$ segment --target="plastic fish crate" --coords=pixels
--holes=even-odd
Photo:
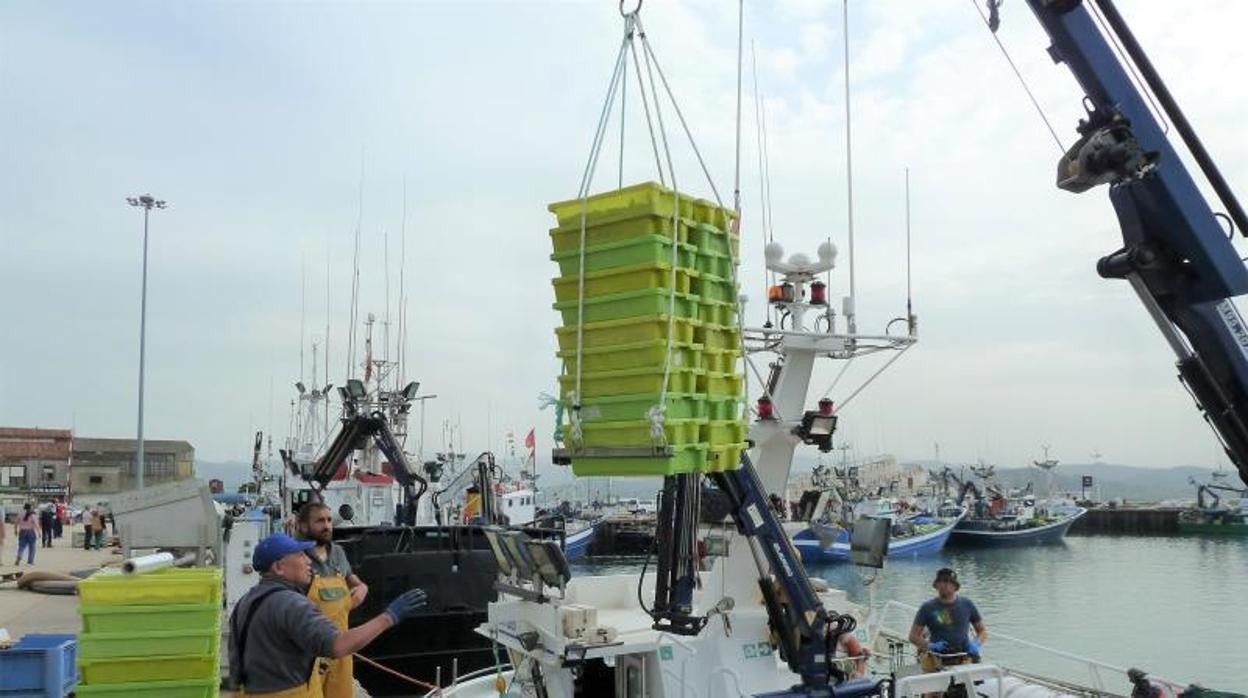
[[[705,302],[722,302],[736,304],[738,300],[738,286],[733,280],[707,274],[702,274],[692,278],[691,291],[696,294]]]
[[[219,658],[217,654],[87,659],[79,658],[78,662],[84,684],[114,684],[153,681],[173,681],[214,678],[218,677]]]
[[[98,696],[106,698],[214,698],[219,695],[219,680],[217,677],[175,681],[158,681],[137,683],[81,684],[76,691],[76,695],[80,697]]]
[[[585,275],[584,294],[587,299],[612,294],[649,289],[668,289],[673,287],[672,269],[668,262],[656,262],[591,272]],[[580,293],[580,277],[575,274],[552,279],[557,302],[576,301]],[[682,293],[691,293],[696,272],[678,267],[675,274],[675,291]]]
[[[732,258],[726,255],[708,252],[699,251],[696,256],[696,264],[695,269],[701,274],[711,275],[723,278],[731,278],[734,264]]]
[[[742,441],[741,443],[718,445],[711,445],[708,450],[708,471],[721,472],[735,470],[739,468],[742,453],[748,449],[748,443]]]
[[[737,397],[706,397],[706,414],[709,420],[723,421],[724,420],[735,420],[741,417],[741,406],[742,400]]]
[[[726,373],[712,373],[706,372],[698,376],[698,393],[705,393],[710,396],[738,397],[743,394],[743,378],[740,374]]]
[[[583,214],[587,223],[595,225],[642,216],[651,215],[671,218],[676,210],[677,194],[658,183],[651,181],[589,196],[583,200],[578,198],[549,204],[547,209],[556,215],[559,227],[579,226]],[[694,219],[698,212],[693,198],[680,193],[680,216]]]
[[[659,445],[681,446],[701,443],[700,436],[706,422],[700,419],[676,419],[666,418],[664,424],[665,444],[656,444],[651,434],[651,423],[647,420],[609,421],[586,422],[582,424],[582,440],[579,446],[587,448],[636,447],[644,448]],[[571,425],[565,424],[563,428],[564,443],[572,444]]]
[[[136,633],[150,631],[205,630],[220,631],[221,611],[217,604],[170,604],[172,605],[98,606],[81,605],[79,609],[84,633]]]
[[[736,218],[736,214],[732,209],[721,207],[713,201],[702,199],[696,199],[693,205],[695,218],[698,222],[713,225],[727,230],[732,228],[732,223]]]
[[[585,324],[582,328],[583,349],[607,348],[655,340],[667,340],[670,326],[672,340],[684,344],[694,343],[695,331],[700,324],[695,320],[676,318],[669,324],[669,316],[665,313],[659,315]],[[577,347],[577,326],[556,328],[559,351],[575,351]]]
[[[652,367],[662,367],[667,359],[668,346],[666,340],[651,340],[649,341],[607,347],[582,350],[581,354],[585,371],[593,372]],[[672,367],[698,369],[702,369],[705,356],[702,345],[694,344],[674,343],[671,349]],[[577,351],[558,351],[558,357],[563,360],[568,374],[574,373],[577,366]]]
[[[695,444],[676,448],[672,456],[593,457],[572,455],[572,468],[574,475],[582,477],[599,476],[660,476],[707,471],[707,444]]]
[[[84,633],[79,636],[79,657],[89,660],[123,657],[190,655],[204,655],[219,653],[220,632],[218,627],[198,630],[176,630],[117,633]]]
[[[689,218],[681,218],[674,222],[672,217],[648,214],[594,225],[585,225],[584,237],[587,247],[613,243],[649,235],[658,235],[671,239],[675,230],[675,240],[684,243],[688,242],[691,232],[696,223]],[[580,249],[582,232],[578,216],[570,225],[557,227],[550,230],[552,249],[555,253],[573,251]]]
[[[644,419],[652,408],[659,404],[660,395],[656,393],[643,393],[641,394],[623,395],[582,399],[580,413],[582,422],[617,421]],[[708,415],[706,398],[701,395],[685,393],[667,393],[664,413],[668,419],[706,419]]]
[[[585,248],[584,271],[588,273],[643,264],[672,263],[672,241],[657,234]],[[550,258],[558,264],[560,276],[579,276],[581,269],[581,254],[579,250],[551,254]],[[697,247],[684,243],[677,243],[676,263],[678,267],[694,269],[698,262]]]
[[[24,635],[16,644],[6,650],[0,650],[0,696],[50,696],[59,698],[73,690],[78,678],[75,662],[77,647],[75,636],[66,634],[31,634]]]
[[[703,366],[708,372],[725,373],[735,373],[737,369],[740,351],[733,349],[723,349],[721,350],[704,350],[702,355],[703,361]]]
[[[643,393],[662,393],[664,371],[663,367],[597,372],[584,372],[581,376],[581,397],[585,398]],[[698,380],[705,373],[701,370],[672,368],[668,377],[667,389],[674,393],[683,393],[706,392],[697,389]],[[576,378],[574,374],[559,376],[561,391],[565,401],[576,388]]]
[[[701,253],[709,253],[727,256],[734,258],[739,257],[740,242],[739,237],[723,230],[712,224],[700,223],[688,232],[688,242],[695,245]]]
[[[553,308],[559,311],[565,326],[575,326],[581,317],[585,323],[599,322],[636,317],[645,317],[668,312],[678,318],[696,319],[702,310],[696,295],[673,292],[667,289],[644,289],[580,300],[575,299],[554,304]]]
[[[748,425],[743,420],[719,420],[704,422],[701,427],[700,440],[709,444],[713,447],[728,444],[742,443],[746,440]]]
[[[739,328],[731,326],[700,324],[694,334],[697,342],[703,344],[706,349],[741,349],[741,337]]]
[[[711,301],[704,301],[699,304],[698,311],[698,320],[705,324],[723,326],[735,326],[737,322],[737,307],[735,303],[727,303]]]
[[[89,606],[118,605],[203,604],[220,604],[222,591],[222,572],[220,568],[168,568],[148,573],[132,575],[97,573],[78,583],[79,602]]]

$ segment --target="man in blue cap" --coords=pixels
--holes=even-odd
[[[260,583],[240,599],[230,619],[230,671],[233,682],[240,687],[240,695],[274,698],[319,698],[322,694],[321,657],[337,658],[350,655],[366,646],[384,631],[412,616],[426,603],[426,594],[420,589],[408,590],[394,599],[383,613],[362,625],[340,632],[330,620],[315,607],[305,594],[312,580],[311,564],[306,552],[315,545],[315,541],[299,541],[284,533],[276,533],[262,540],[253,552],[253,566],[262,576]]]

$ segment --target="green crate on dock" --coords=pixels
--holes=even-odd
[[[149,631],[201,630],[206,629],[219,630],[221,614],[219,604],[133,605],[122,606],[116,605],[80,605],[79,609],[84,633],[133,633]]]
[[[656,443],[651,432],[651,421],[644,420],[584,422],[582,426],[582,438],[577,447],[592,448],[608,448],[649,447],[659,445],[681,446],[701,443],[700,436],[706,424],[705,420],[697,419],[676,419],[666,418],[663,425],[665,443]],[[571,425],[565,424],[563,428],[563,439],[565,444],[572,444]]]
[[[691,291],[696,294],[705,302],[722,302],[736,304],[738,300],[738,289],[736,284],[730,279],[708,274],[700,274],[692,278]]]
[[[206,678],[172,681],[159,681],[136,683],[78,684],[75,695],[81,698],[97,697],[104,698],[214,698],[219,695],[219,678]]]
[[[735,420],[740,418],[741,412],[740,408],[742,401],[739,397],[717,397],[706,397],[706,414],[708,419],[717,421],[728,420]]]
[[[666,340],[670,335],[675,342],[685,344],[694,343],[695,331],[700,324],[695,320],[676,318],[669,322],[669,316],[665,313],[657,315],[585,324],[581,329],[583,348],[611,348],[616,346],[654,340]],[[574,326],[556,328],[559,351],[576,351],[578,328]],[[717,340],[719,335],[713,335]]]
[[[703,366],[708,372],[725,373],[733,373],[737,371],[738,364],[737,363],[740,356],[740,351],[735,349],[725,349],[721,350],[703,350]]]
[[[667,289],[642,289],[581,300],[576,299],[554,303],[553,308],[559,310],[564,326],[575,326],[580,321],[587,323],[599,322],[636,317],[646,317],[658,314],[669,313],[678,318],[697,319],[704,306],[699,305],[698,296],[673,292]]]
[[[698,375],[698,393],[705,393],[709,396],[737,397],[743,394],[743,376],[732,373],[714,373],[704,372]]]
[[[88,606],[120,605],[199,604],[220,604],[222,588],[222,568],[208,568],[167,568],[144,574],[130,575],[101,571],[79,582],[78,593],[81,603]]]
[[[616,267],[596,272],[590,272],[585,275],[584,294],[587,299],[611,294],[648,289],[672,289],[673,275],[669,262],[656,262],[624,267]],[[552,279],[557,302],[574,301],[580,296],[580,276],[573,274]],[[677,267],[674,277],[675,291],[682,293],[694,293],[693,285],[694,271]]]
[[[84,684],[112,684],[157,681],[171,681],[214,678],[218,676],[218,656],[214,654],[90,659],[79,658],[78,662]]]
[[[708,349],[741,349],[741,337],[739,328],[731,326],[701,324],[695,329],[694,336],[697,342],[702,344]]]
[[[707,460],[707,470],[713,472],[722,472],[734,470],[740,467],[741,454],[748,449],[748,443],[741,442],[732,444],[715,445],[709,446]]]
[[[664,340],[651,340],[649,341],[582,350],[581,354],[585,371],[592,372],[663,366],[668,357],[668,343]],[[674,343],[671,348],[671,366],[679,368],[702,369],[705,356],[702,345],[681,343]],[[558,357],[563,360],[567,373],[573,374],[577,366],[577,351],[571,350],[558,352]]]
[[[711,301],[702,301],[698,309],[698,320],[705,324],[723,326],[736,326],[736,312],[737,308],[735,304]]]
[[[737,419],[721,420],[707,421],[701,425],[700,440],[713,446],[744,442],[747,434],[748,426],[745,421]]]
[[[656,235],[651,235],[586,248],[584,254],[584,269],[585,273],[643,264],[672,263],[672,240]],[[578,276],[581,270],[581,252],[576,250],[552,254],[550,258],[558,264],[561,276]],[[698,259],[697,248],[685,243],[677,243],[676,266],[695,269]]]
[[[672,216],[643,215],[636,217],[592,225],[586,225],[584,235],[586,246],[589,247],[623,241],[642,236],[657,235],[671,239],[673,235],[672,230],[676,231],[675,239],[679,242],[685,243],[689,242],[690,234],[696,223],[684,217],[674,222]],[[557,253],[578,250],[581,244],[582,234],[579,218],[568,226],[550,229],[553,251]]]
[[[149,630],[138,632],[106,633],[83,633],[78,636],[79,656],[88,660],[127,657],[217,654],[219,649],[220,631],[218,626],[195,630]]]
[[[658,393],[663,391],[664,367],[631,369],[617,371],[585,372],[581,374],[581,394],[582,398],[643,393]],[[667,389],[674,393],[683,393],[706,392],[698,389],[698,379],[704,375],[702,370],[672,368],[668,377]],[[559,376],[561,392],[565,400],[576,388],[576,378],[574,374]]]
[[[705,443],[674,447],[674,456],[664,456],[591,457],[572,455],[572,469],[575,476],[582,477],[611,476],[662,476],[685,473],[702,472],[707,469],[708,447]]]
[[[655,393],[635,394],[588,398],[582,398],[580,416],[583,423],[606,421],[623,421],[647,418],[650,410],[659,404],[660,395]],[[702,420],[708,418],[707,401],[704,396],[691,393],[667,393],[664,412],[667,419],[693,419]]]
[[[677,194],[670,189],[656,182],[647,182],[589,196],[585,199],[578,198],[549,204],[547,209],[555,214],[560,227],[579,226],[583,215],[587,224],[595,225],[650,215],[671,218],[676,210]],[[680,217],[695,218],[697,211],[693,198],[680,194]]]

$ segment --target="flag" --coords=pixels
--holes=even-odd
[[[535,448],[535,428],[531,428],[527,434],[524,440],[524,445],[527,449],[532,450]]]

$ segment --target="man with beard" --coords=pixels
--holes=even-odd
[[[299,539],[316,543],[306,552],[314,575],[307,596],[334,624],[340,632],[346,630],[350,611],[363,603],[369,589],[354,573],[341,547],[334,545],[332,515],[330,508],[322,502],[309,502],[299,509],[297,517],[297,530]],[[324,678],[323,695],[327,698],[350,698],[354,695],[353,662],[351,655],[330,660]]]

